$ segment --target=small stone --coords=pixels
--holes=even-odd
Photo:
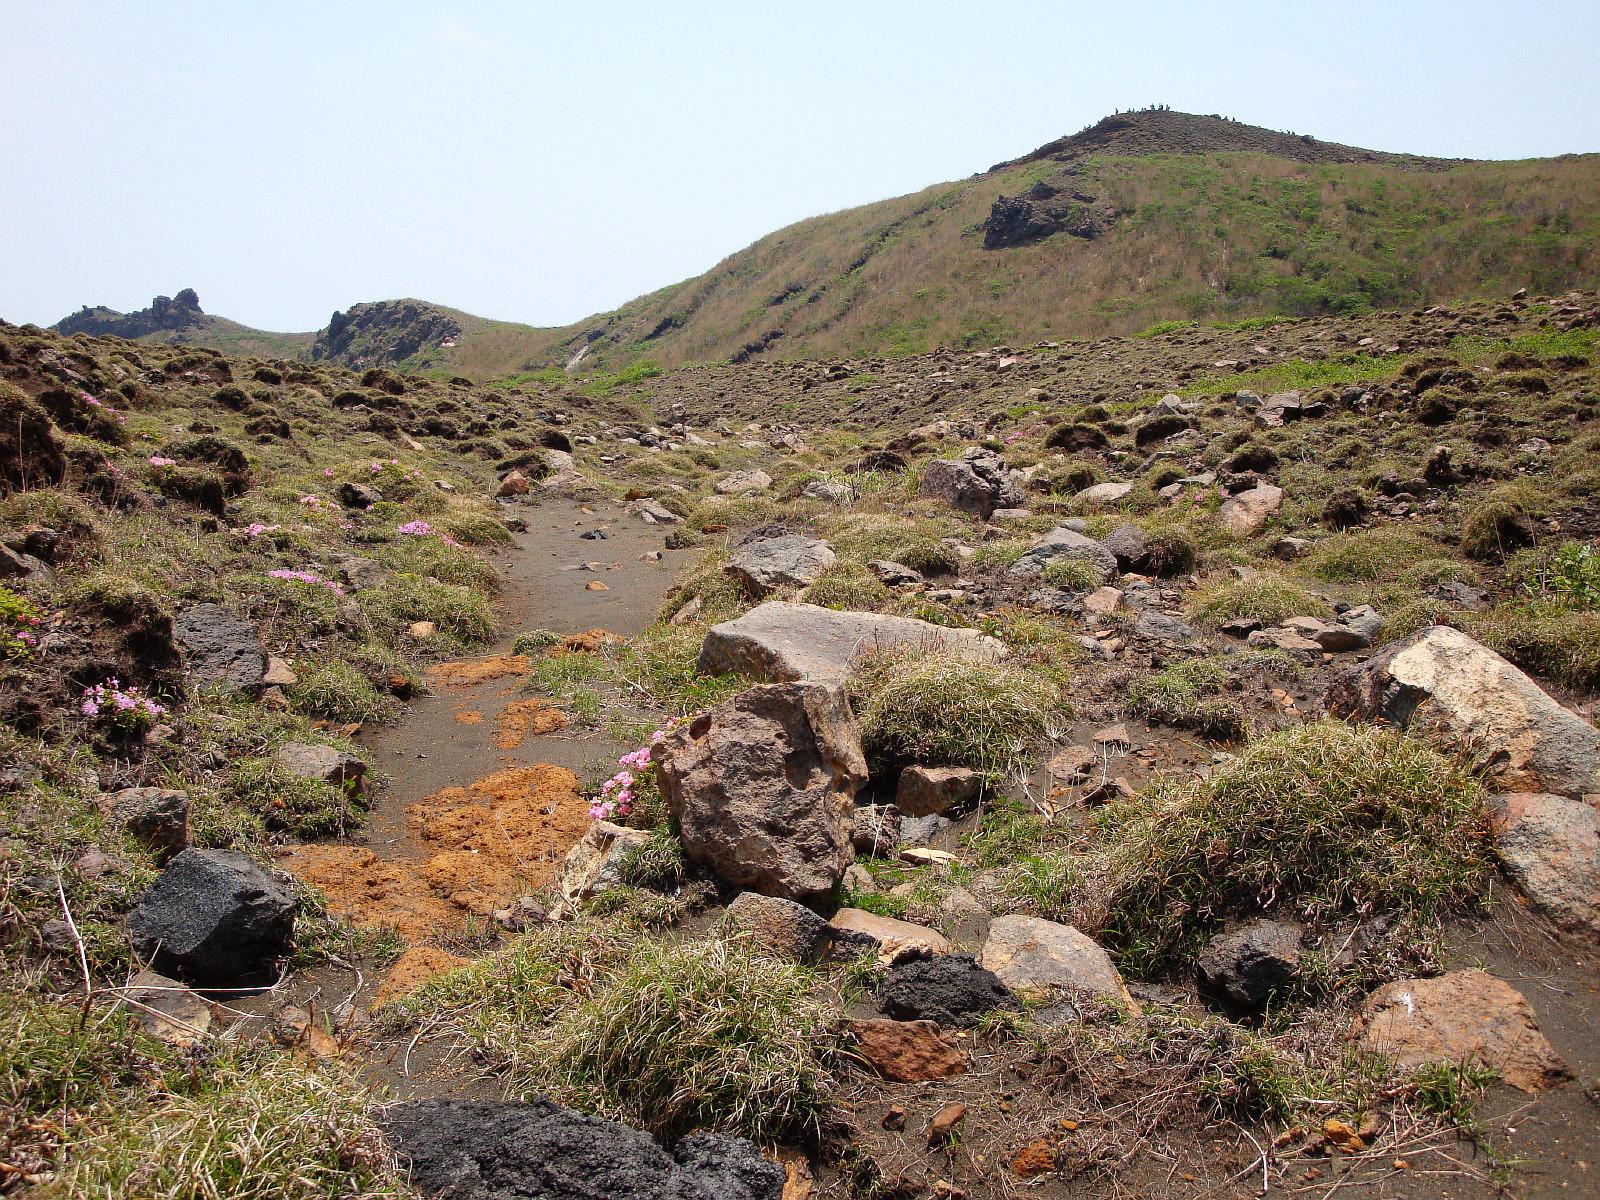
[[[933,814],[943,815],[962,808],[975,801],[982,790],[983,776],[975,770],[958,767],[928,767],[912,765],[902,769],[896,791],[895,806],[904,816],[917,817]]]
[[[846,1028],[855,1041],[857,1052],[884,1078],[898,1082],[915,1082],[948,1077],[965,1073],[969,1057],[931,1021],[906,1022],[880,1019],[854,1019],[846,1021]]]
[[[288,742],[279,747],[275,759],[280,768],[293,777],[317,780],[334,786],[347,787],[359,791],[364,788],[367,765],[354,755],[326,745],[294,742]]]
[[[982,965],[1000,978],[1013,992],[1049,993],[1059,989],[1071,992],[1083,992],[1121,1002],[1131,1011],[1139,1011],[1105,950],[1076,928],[1039,918],[1014,914],[995,918],[981,954]]]
[[[1097,588],[1082,599],[1083,607],[1086,612],[1099,616],[1111,615],[1122,604],[1123,592],[1108,585]]]
[[[1272,994],[1292,979],[1298,967],[1301,953],[1302,931],[1298,924],[1259,918],[1213,937],[1198,957],[1196,967],[1202,990],[1240,1011],[1253,1012],[1264,1006]]]
[[[138,787],[120,790],[109,797],[113,819],[126,831],[163,861],[182,852],[189,844],[189,805],[187,793],[180,790],[151,787]]]
[[[419,641],[426,640],[433,637],[437,634],[437,624],[431,621],[417,621],[410,624],[407,629],[407,634],[411,639]]]
[[[959,1124],[964,1120],[967,1110],[964,1103],[956,1101],[947,1104],[938,1110],[930,1121],[927,1130],[927,1144],[931,1147],[936,1147],[944,1144],[952,1139]]]
[[[893,963],[911,957],[925,957],[949,952],[951,945],[942,934],[923,926],[853,908],[840,908],[830,922],[835,945],[862,946],[874,949],[881,962]]]
[[[574,911],[583,903],[622,884],[620,866],[629,854],[650,841],[649,831],[629,828],[596,819],[567,853],[561,867],[558,888],[567,908]]]
[[[261,681],[265,686],[292,687],[298,682],[298,678],[287,660],[276,656],[268,656],[267,665]]]
[[[969,1027],[985,1014],[997,1010],[1013,1010],[1021,1006],[1002,981],[968,954],[948,954],[925,959],[907,960],[894,967],[880,986],[877,997],[880,1009],[886,1016],[899,1021],[931,1020],[943,1027]]]
[[[194,1048],[206,1039],[213,1019],[213,1008],[203,997],[177,981],[150,969],[137,974],[120,993],[121,1004],[130,1010],[131,1019],[147,1034],[169,1045],[182,1049]]]
[[[608,586],[600,580],[591,580],[585,584],[585,589],[591,592],[601,592],[609,590]]]
[[[752,936],[759,944],[784,957],[803,963],[816,963],[826,949],[830,934],[828,922],[808,908],[787,899],[765,896],[755,892],[741,892],[725,911],[728,925]]]

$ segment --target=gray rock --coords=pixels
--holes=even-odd
[[[558,881],[558,889],[569,911],[622,883],[620,867],[629,854],[650,841],[649,831],[619,826],[603,820],[595,820],[564,858]]]
[[[925,466],[919,487],[919,495],[943,501],[958,509],[987,519],[996,509],[1021,507],[1025,499],[1018,474],[1008,469],[1001,458],[993,452],[977,447],[966,450],[958,460],[933,460]]]
[[[868,564],[869,569],[881,582],[890,587],[912,586],[923,581],[921,573],[912,568],[890,560],[874,560]]]
[[[207,603],[189,606],[178,613],[173,622],[173,632],[183,656],[185,671],[192,682],[203,689],[218,689],[252,695],[259,694],[266,665],[266,655],[255,627],[248,621],[220,605]]]
[[[818,962],[828,948],[829,923],[815,912],[791,900],[747,891],[739,894],[727,908],[725,918],[731,928],[748,934],[768,949],[784,957],[807,964]]]
[[[939,837],[952,823],[948,818],[938,814],[930,814],[919,817],[902,817],[900,824],[900,840],[902,844],[914,846],[927,846]]]
[[[1561,706],[1520,670],[1463,632],[1440,624],[1383,647],[1371,659],[1334,677],[1325,700],[1333,715],[1387,720],[1403,728],[1413,728],[1456,750],[1474,755],[1506,791],[1548,792],[1577,799],[1600,792],[1600,730]]]
[[[1280,487],[1266,483],[1259,483],[1254,487],[1230,497],[1220,506],[1217,515],[1222,524],[1232,532],[1241,536],[1248,536],[1261,527],[1281,506],[1284,493]]]
[[[465,1200],[782,1200],[785,1168],[762,1157],[757,1147],[743,1139],[701,1133],[682,1139],[669,1156],[648,1134],[613,1121],[584,1115],[543,1098],[527,1102],[472,1102],[432,1100],[400,1104],[386,1110],[381,1123],[409,1171],[412,1184],[423,1196]]]
[[[1293,978],[1300,960],[1303,931],[1297,924],[1266,919],[1258,919],[1213,937],[1198,957],[1196,967],[1201,988],[1233,1009],[1245,1012],[1256,1012],[1265,1005],[1272,994]]]
[[[654,750],[662,793],[679,826],[685,853],[733,886],[801,901],[825,896],[837,885],[850,858],[854,791],[867,780],[867,768],[842,690],[816,683],[784,683],[756,686],[669,734]]]
[[[802,587],[817,580],[836,559],[834,552],[826,542],[798,535],[783,535],[754,541],[740,547],[730,557],[723,570],[755,595],[765,595],[783,587]]]
[[[903,816],[914,818],[935,814],[943,815],[964,807],[975,801],[982,790],[983,776],[975,770],[958,767],[929,767],[914,765],[903,768],[898,779],[895,807]]]
[[[654,499],[644,497],[627,503],[625,510],[628,514],[638,517],[648,524],[675,524],[680,522],[681,518]]]
[[[1137,635],[1150,639],[1176,643],[1186,642],[1193,639],[1195,635],[1194,630],[1181,620],[1170,615],[1153,609],[1146,609],[1140,613],[1135,622],[1134,630]]]
[[[1142,570],[1146,562],[1147,550],[1144,534],[1139,527],[1130,523],[1125,523],[1116,527],[1103,541],[1103,545],[1114,557],[1120,570],[1130,572]]]
[[[1037,576],[1047,564],[1058,559],[1078,559],[1092,564],[1098,571],[1102,583],[1118,574],[1116,559],[1104,545],[1063,525],[1046,534],[1011,566],[1010,574],[1027,577]]]
[[[354,482],[345,482],[340,485],[336,492],[339,502],[347,507],[362,510],[366,510],[383,501],[384,497],[380,490],[365,484]]]
[[[1080,490],[1072,496],[1075,502],[1087,505],[1110,505],[1118,503],[1134,490],[1135,484],[1131,482],[1114,481],[1095,484]]]
[[[853,502],[858,496],[856,489],[848,484],[824,480],[813,480],[805,485],[801,493],[804,497],[834,504],[847,504]]]
[[[190,849],[178,854],[138,901],[129,925],[136,953],[164,973],[211,986],[237,985],[264,972],[290,949],[296,903],[290,886],[239,851]]]
[[[769,490],[772,485],[772,478],[760,468],[732,473],[717,482],[714,489],[719,495],[730,496],[741,496],[752,495]]]
[[[278,766],[290,776],[314,780],[335,786],[348,787],[358,791],[364,788],[367,765],[356,756],[327,745],[294,742],[281,745],[274,756]]]
[[[740,617],[708,629],[698,660],[698,670],[703,674],[736,673],[759,679],[843,683],[857,657],[876,649],[934,649],[966,655],[988,661],[998,661],[1007,653],[1003,644],[974,630],[935,625],[915,619],[874,613],[838,611],[814,605],[773,601],[760,605]]]
[[[189,844],[188,797],[185,791],[153,787],[137,787],[124,789],[112,794],[109,799],[113,818],[119,826],[154,853],[160,861],[181,853]]]

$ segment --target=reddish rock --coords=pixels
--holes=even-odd
[[[855,1040],[857,1052],[884,1078],[899,1082],[912,1082],[950,1077],[964,1073],[968,1065],[967,1055],[931,1021],[902,1022],[884,1019],[849,1020],[846,1028]]]

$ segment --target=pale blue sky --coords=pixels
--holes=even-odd
[[[207,310],[270,329],[314,329],[352,302],[410,294],[498,318],[561,325],[701,271],[762,235],[797,219],[963,177],[1124,108],[1157,102],[1373,148],[1512,159],[1600,149],[1600,3],[1166,3],[869,3],[443,3],[0,0],[0,317],[47,324],[87,302],[136,309],[154,294],[195,286]]]

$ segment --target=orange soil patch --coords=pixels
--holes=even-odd
[[[395,963],[385,977],[374,999],[375,1006],[400,998],[441,974],[469,964],[471,960],[454,955],[435,947],[418,946],[407,950]]]
[[[408,825],[420,840],[442,848],[419,867],[431,887],[460,908],[486,915],[549,883],[560,860],[591,824],[587,805],[579,793],[578,779],[570,770],[547,764],[501,770],[465,787],[447,788],[407,808]]]
[[[624,639],[602,628],[597,627],[585,631],[569,635],[562,640],[561,645],[563,649],[573,652],[597,652],[609,646],[621,643]]]
[[[474,725],[480,723],[483,718],[483,713],[476,710],[462,710],[453,714],[453,717],[456,722],[469,725]]]
[[[498,730],[494,738],[495,747],[502,750],[513,750],[519,748],[526,736],[541,736],[563,728],[568,724],[565,715],[538,699],[522,699],[509,702],[497,717]]]
[[[326,895],[332,914],[359,927],[390,927],[409,942],[460,929],[467,914],[431,889],[411,864],[386,862],[364,847],[337,845],[307,845],[294,848],[286,858],[287,869]]]
[[[438,663],[428,668],[427,675],[431,682],[445,686],[472,686],[496,679],[526,674],[530,666],[529,657],[522,655],[499,655],[479,659]]]
[[[588,828],[590,820],[575,774],[563,767],[541,764],[499,771],[464,787],[449,787],[407,808],[408,826],[427,849],[427,858],[384,861],[362,846],[310,845],[293,848],[286,856],[286,867],[326,895],[332,912],[356,925],[392,928],[409,942],[423,942],[460,931],[469,913],[485,917],[551,882],[560,861]]]

